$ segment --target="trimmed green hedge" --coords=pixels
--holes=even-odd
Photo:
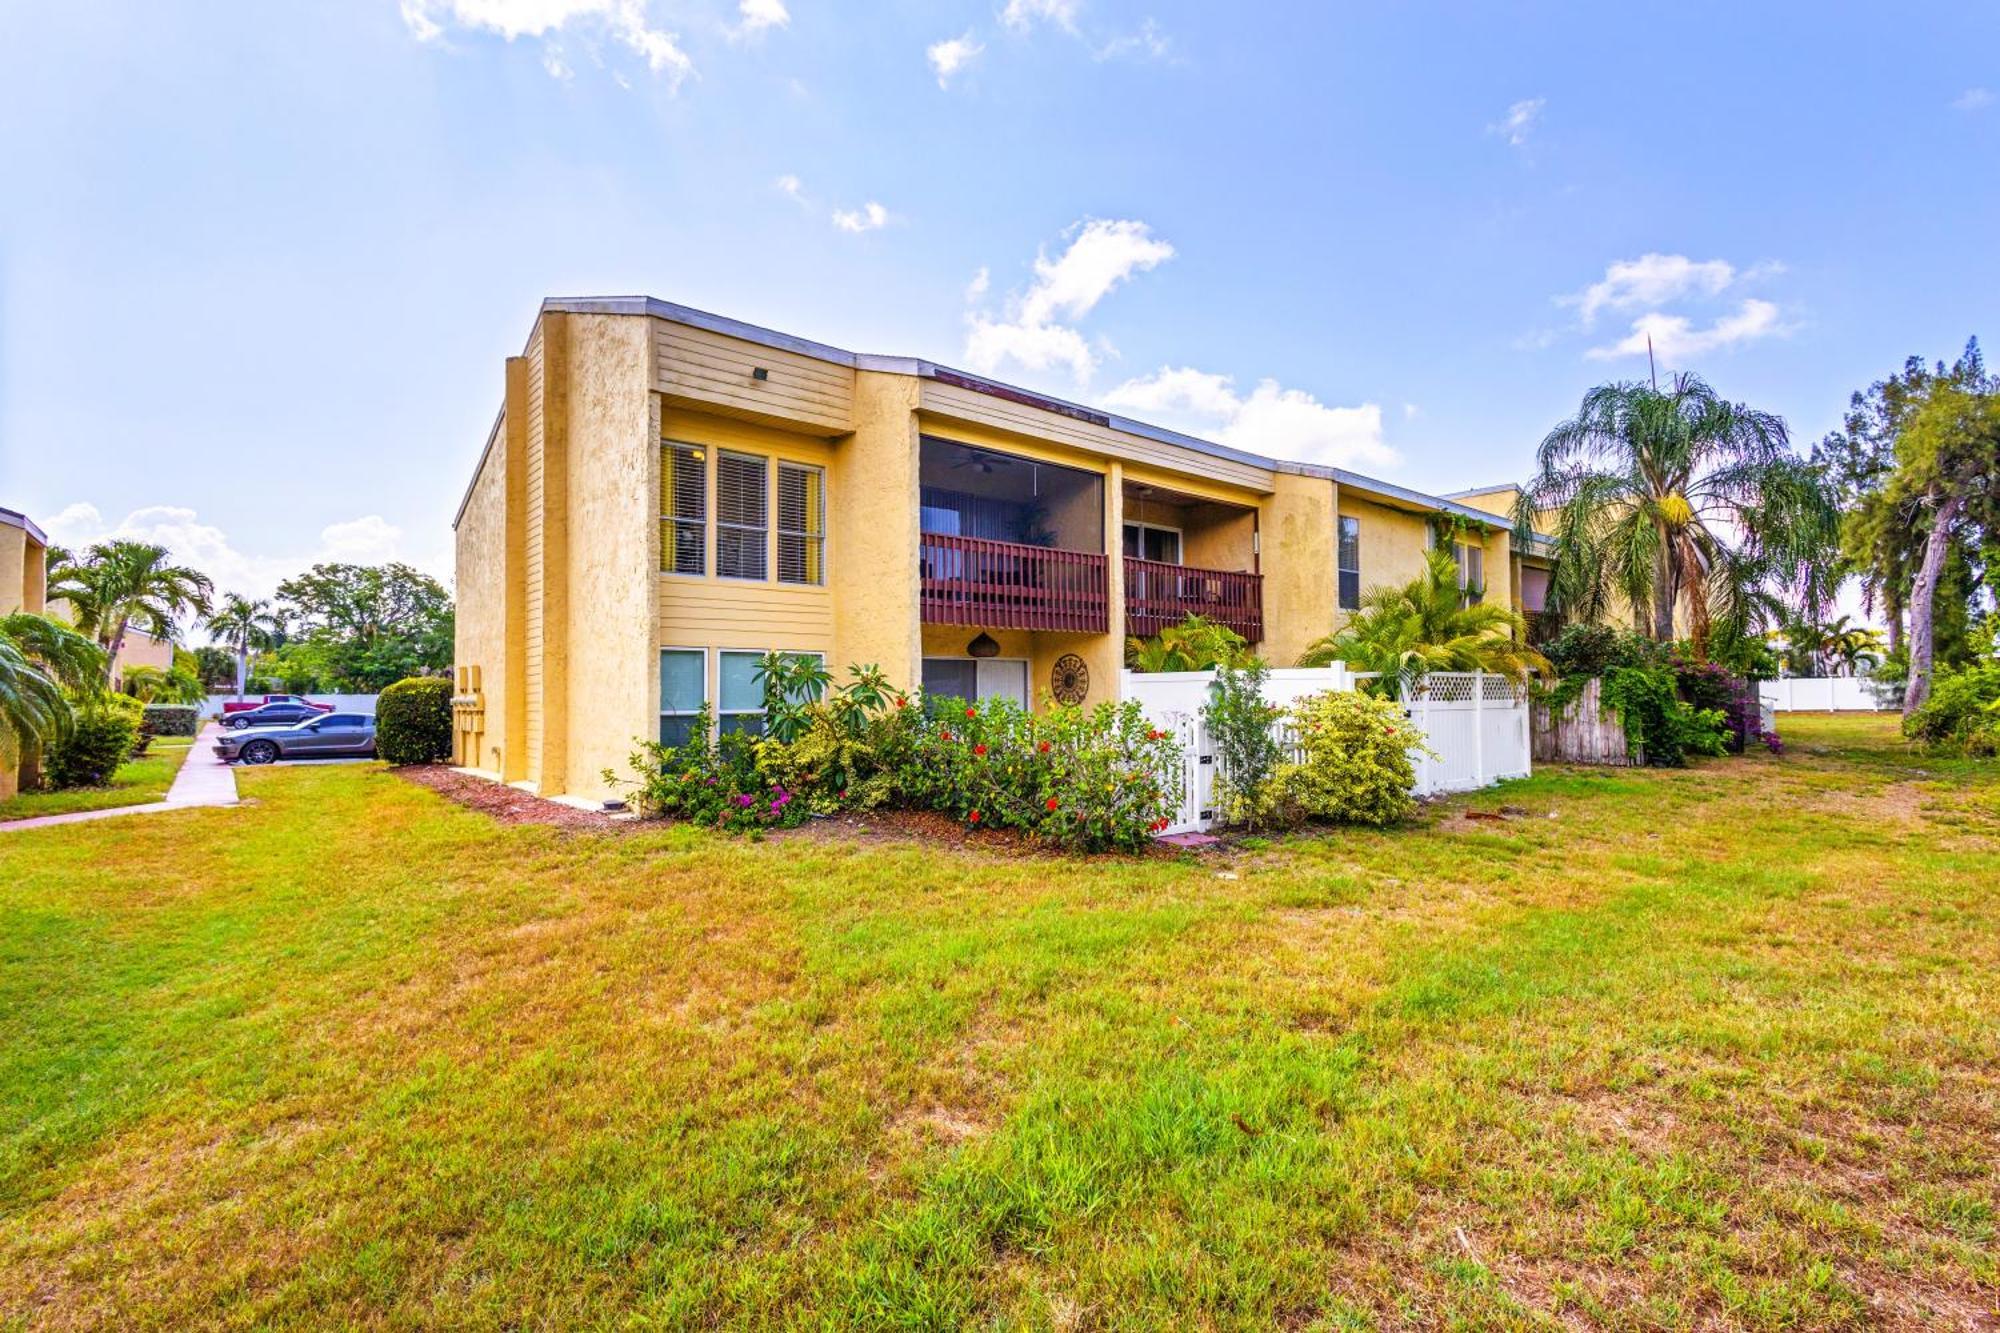
[[[43,762],[44,781],[49,788],[57,790],[105,785],[121,764],[141,751],[139,727],[132,713],[138,707],[134,700],[130,710],[108,702],[79,710],[69,735],[48,747]],[[110,700],[125,698],[113,695]]]
[[[453,754],[452,682],[440,677],[410,677],[384,688],[376,703],[376,740],[378,757],[393,765],[446,762]]]
[[[200,711],[197,705],[167,704],[149,704],[145,708],[141,725],[142,733],[158,736],[192,737],[198,734]]]

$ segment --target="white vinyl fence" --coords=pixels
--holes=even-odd
[[[1434,673],[1403,699],[1403,711],[1439,757],[1413,753],[1416,796],[1467,790],[1531,772],[1526,697],[1507,680],[1483,673]],[[1126,671],[1121,676],[1121,696],[1138,702],[1152,724],[1177,736],[1183,752],[1182,773],[1168,776],[1181,792],[1180,807],[1167,833],[1205,830],[1214,822],[1213,788],[1221,764],[1203,714],[1214,678],[1213,672],[1141,673]],[[1341,663],[1325,668],[1272,669],[1266,681],[1265,698],[1281,708],[1312,694],[1355,688],[1359,678]],[[1288,732],[1280,732],[1280,742],[1295,756]]]
[[[373,693],[363,694],[312,693],[303,696],[313,702],[331,704],[336,711],[365,713],[372,716],[375,712],[378,695]],[[222,715],[224,703],[236,701],[237,697],[234,693],[218,693],[208,695],[201,714],[205,717]],[[261,694],[245,694],[245,701],[261,700]]]
[[[1761,681],[1758,685],[1761,702],[1777,712],[1800,711],[1883,711],[1897,707],[1892,685],[1865,677],[1794,677]]]

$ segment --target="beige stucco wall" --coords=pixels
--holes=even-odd
[[[0,616],[24,611],[39,614],[45,610],[45,548],[24,529],[7,522],[0,524]]]
[[[1428,515],[1396,509],[1364,498],[1349,489],[1339,495],[1339,514],[1359,520],[1360,583],[1363,594],[1378,586],[1405,584],[1422,573],[1430,539]]]
[[[1332,631],[1337,595],[1334,546],[1335,485],[1328,479],[1281,473],[1276,476],[1276,489],[1264,503],[1259,519],[1265,619],[1265,640],[1259,652],[1273,666],[1291,667],[1308,644]]]
[[[829,545],[829,580],[832,597],[834,654],[836,663],[876,663],[899,688],[919,686],[922,650],[918,580],[919,555],[918,470],[919,458],[918,381],[910,376],[864,371],[855,375],[855,431],[834,446],[838,466],[829,482]]]
[[[455,533],[455,664],[478,671],[476,686],[468,679],[467,688],[476,688],[484,698],[482,733],[474,743],[478,753],[458,755],[462,763],[499,776],[509,736],[505,704],[508,691],[506,577],[508,564],[507,471],[510,460],[503,428],[476,476]]]
[[[649,390],[654,369],[651,321],[633,316],[571,315],[567,332],[566,411],[567,596],[562,606],[562,683],[566,693],[562,791],[593,800],[612,794],[602,775],[605,769],[623,772],[637,741],[652,737],[657,731],[657,655],[654,650],[656,570],[658,457]]]

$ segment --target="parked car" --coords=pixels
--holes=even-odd
[[[285,726],[260,726],[241,731],[233,729],[217,739],[217,753],[225,762],[239,760],[248,764],[262,764],[295,758],[372,757],[375,753],[375,718],[368,714],[331,712]]]
[[[255,709],[271,704],[282,703],[299,704],[321,712],[333,711],[334,705],[315,702],[295,694],[265,694],[260,698],[224,701],[221,712],[226,716]]]
[[[330,707],[302,700],[289,702],[274,702],[224,716],[221,722],[225,729],[238,731],[263,726],[287,726],[330,713]]]

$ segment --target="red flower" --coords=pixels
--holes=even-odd
[[[987,752],[987,746],[982,743],[974,746],[973,751],[975,755],[983,757]]]
[[[1059,804],[1058,799],[1054,797],[1049,797],[1046,802],[1046,809],[1052,812],[1058,809]]]
[[[968,818],[968,822],[975,824],[981,821],[981,812],[976,809],[969,813]]]
[[[894,700],[894,704],[895,708],[900,709],[905,708],[908,702],[907,698],[899,695]]]
[[[1046,740],[1042,740],[1038,747],[1039,752],[1044,753],[1048,753],[1051,749],[1051,743]]]
[[[977,711],[975,707],[968,706],[965,711],[965,715],[969,718],[975,718],[977,715]]]
[[[943,741],[951,741],[953,738],[952,734],[948,731],[944,731],[940,733]]]

